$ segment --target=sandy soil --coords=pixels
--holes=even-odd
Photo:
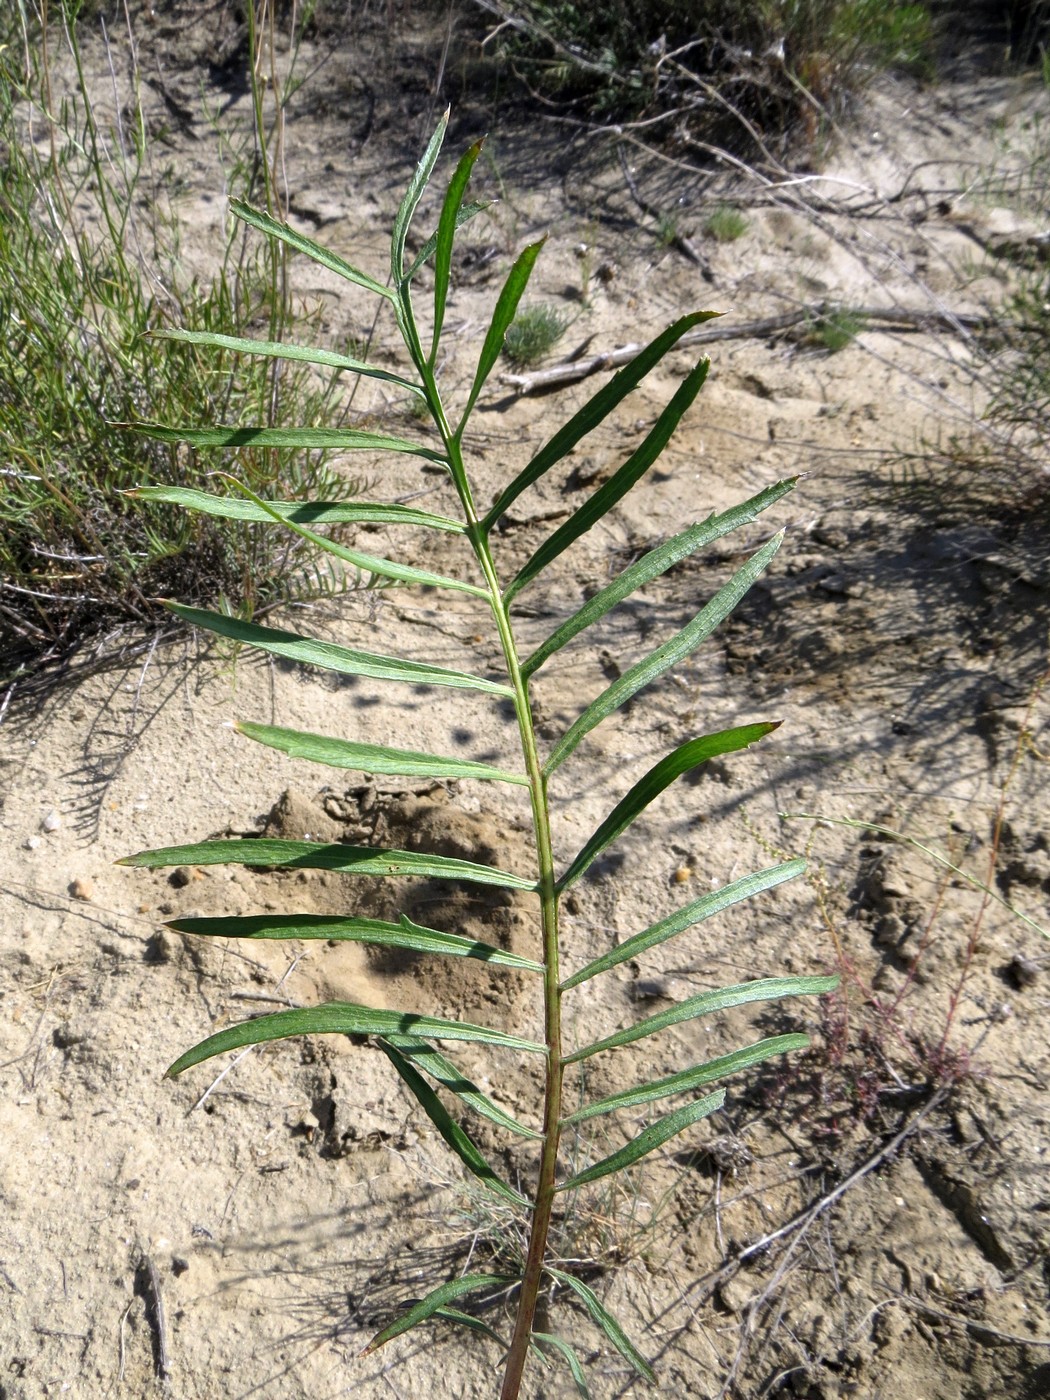
[[[681,566],[540,673],[535,689],[542,736],[555,737],[608,678],[682,625],[772,527],[788,533],[769,573],[711,643],[588,739],[555,784],[555,837],[570,854],[653,759],[690,735],[765,717],[783,721],[775,737],[674,787],[567,901],[566,958],[575,966],[708,889],[790,853],[810,856],[810,875],[722,916],[573,994],[569,1041],[605,1033],[706,987],[758,975],[842,970],[842,996],[695,1022],[596,1061],[577,1093],[599,1095],[740,1045],[753,1031],[809,1030],[814,1049],[730,1085],[726,1109],[667,1146],[638,1177],[574,1203],[556,1243],[617,1313],[672,1395],[1024,1398],[1050,1395],[1047,943],[998,899],[1045,925],[1050,878],[1050,798],[1045,785],[1047,564],[1017,514],[967,508],[960,489],[911,491],[904,453],[967,431],[980,407],[967,335],[870,326],[836,355],[804,339],[749,338],[713,346],[710,382],[650,478],[524,597],[520,624],[526,647],[646,545],[789,474],[805,474],[776,516]],[[390,891],[319,874],[223,869],[148,874],[112,864],[135,849],[216,835],[270,833],[421,845],[528,870],[528,810],[513,790],[346,779],[252,747],[228,727],[235,716],[480,758],[510,757],[514,737],[497,702],[337,679],[180,639],[4,717],[0,869],[0,1396],[491,1396],[499,1348],[441,1326],[361,1360],[357,1353],[402,1300],[520,1248],[520,1223],[469,1187],[377,1049],[335,1038],[277,1045],[164,1082],[163,1067],[207,1032],[255,1011],[338,998],[531,1028],[537,1008],[531,981],[310,945],[208,945],[163,929],[165,916],[279,910],[390,912]],[[747,235],[725,246],[703,238],[704,184],[633,154],[633,176],[710,260],[711,282],[640,213],[609,150],[546,130],[498,130],[479,180],[503,201],[469,236],[451,308],[444,388],[465,389],[499,278],[525,238],[550,231],[532,295],[579,312],[558,356],[645,339],[688,307],[710,304],[739,324],[812,300],[974,312],[997,290],[979,259],[1014,211],[938,193],[967,183],[959,153],[994,166],[1038,95],[1022,80],[981,80],[923,91],[886,83],[824,166],[826,195],[854,182],[890,195],[917,164],[916,199],[862,213],[810,210],[752,191]],[[393,208],[437,102],[424,86],[372,93],[367,47],[335,56],[295,102],[286,145],[293,215],[303,229],[378,270]],[[353,643],[482,671],[499,663],[482,615],[467,603],[389,592],[355,596],[297,621]],[[515,504],[499,542],[506,576],[638,441],[692,361],[679,352],[568,463]],[[470,442],[480,500],[487,501],[598,381],[540,398],[490,393]],[[226,89],[159,24],[138,34],[152,120],[206,92],[246,123],[247,97]],[[221,242],[220,181],[186,131],[168,128],[189,267],[205,268]],[[536,930],[527,900],[484,900],[410,888],[400,906],[529,952]],[[578,1347],[597,1397],[626,1393],[631,1373],[563,1296],[551,1323]],[[530,1063],[467,1051],[457,1058],[515,1114],[535,1120],[539,1077]],[[297,288],[325,305],[326,333],[366,332],[368,311],[316,268],[299,266]],[[440,480],[407,461],[372,463],[375,497],[450,505]],[[534,1156],[483,1130],[478,1140],[510,1177],[528,1179]],[[361,386],[353,410],[406,431],[406,407]],[[566,1151],[597,1158],[644,1120],[587,1133]],[[464,99],[454,116],[451,150],[471,139],[486,116]],[[533,1367],[530,1395],[570,1393],[563,1373]],[[366,548],[411,556],[419,539],[371,534]],[[432,59],[433,34],[397,40]],[[463,561],[451,546],[427,563],[445,571]],[[392,326],[379,325],[379,354],[394,350]]]

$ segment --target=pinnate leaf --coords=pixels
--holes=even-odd
[[[142,486],[126,492],[127,496],[149,501],[172,504],[218,517],[271,524],[275,516],[308,525],[335,525],[347,523],[416,525],[456,534],[465,533],[465,525],[454,520],[395,503],[349,502],[295,502],[267,501],[258,506],[252,501],[238,497],[208,493],[192,488],[168,486]]]
[[[246,721],[237,721],[234,726],[237,731],[258,742],[298,758],[336,768],[391,775],[435,778],[444,780],[467,779],[498,781],[527,786],[528,780],[525,775],[506,772],[485,763],[340,739]]]
[[[391,246],[391,271],[394,282],[400,285],[405,281],[404,254],[407,234],[413,216],[436,164],[448,125],[450,111],[446,108],[413,174],[394,221]]]
[[[692,1090],[754,1065],[775,1055],[806,1048],[809,1043],[808,1037],[798,1032],[768,1038],[753,1045],[675,1074],[604,1098],[583,1106],[562,1120],[563,1125],[575,1124],[594,1117]]]
[[[541,1054],[546,1053],[543,1045],[494,1029],[407,1012],[375,1009],[348,1002],[332,1002],[315,1007],[276,1012],[233,1025],[207,1038],[178,1058],[166,1071],[168,1077],[176,1077],[188,1069],[219,1054],[253,1045],[304,1035],[327,1034],[389,1036],[395,1035],[424,1036],[442,1039],[470,1041]]]
[[[622,1171],[661,1146],[688,1127],[722,1107],[726,1091],[720,1090],[704,1098],[662,1117],[618,1151],[611,1154],[557,1187],[558,1191],[573,1190],[609,1175]]]
[[[796,477],[775,484],[749,500],[721,514],[697,523],[649,552],[586,602],[583,607],[564,622],[521,666],[522,675],[527,679],[552,655],[574,637],[598,620],[621,601],[701,548],[735,529],[752,522],[760,513],[793,489]]]
[[[217,938],[284,939],[353,941],[429,954],[465,957],[498,965],[538,972],[543,970],[541,964],[481,941],[435,930],[417,924],[403,915],[398,923],[366,918],[319,914],[264,914],[258,915],[207,917],[189,916],[168,921],[168,926],[180,932]]]
[[[579,879],[599,855],[677,778],[713,757],[747,748],[778,727],[778,723],[767,722],[727,730],[688,741],[661,760],[635,784],[595,832],[557,883],[558,891],[566,889]]]
[[[415,1304],[393,1323],[375,1335],[361,1354],[366,1355],[376,1350],[392,1339],[408,1331],[465,1295],[488,1288],[501,1289],[518,1281],[508,1276],[477,1274],[464,1276],[436,1288]]]
[[[508,606],[516,595],[570,545],[589,531],[641,478],[662,452],[682,417],[697,395],[707,376],[710,362],[705,359],[700,362],[682,383],[641,445],[615,473],[538,548],[504,592],[504,601]]]
[[[483,343],[474,380],[465,409],[456,432],[457,439],[461,438],[467,422],[482,388],[501,352],[506,332],[514,318],[518,304],[531,275],[533,267],[545,240],[541,239],[523,249],[511,269],[498,298],[490,325]]]
[[[431,1077],[448,1089],[481,1116],[514,1134],[538,1140],[542,1135],[521,1124],[497,1105],[471,1081],[465,1077],[451,1061],[427,1041],[415,1037],[391,1036],[386,1040],[413,1065],[421,1068]]]
[[[565,1056],[562,1063],[574,1063],[606,1050],[618,1048],[663,1030],[672,1025],[744,1004],[803,995],[820,995],[836,989],[839,980],[837,976],[796,976],[792,977],[760,979],[699,994],[673,1006],[665,1011],[636,1023],[612,1035]]]
[[[237,217],[265,234],[282,242],[350,282],[360,286],[388,300],[393,300],[392,290],[355,268],[330,250],[269,215],[250,206],[239,200],[230,200],[230,210]]]
[[[529,1206],[527,1199],[500,1178],[466,1132],[453,1119],[436,1094],[392,1041],[381,1039],[378,1046],[387,1056],[407,1087],[419,1103],[449,1148],[472,1174],[494,1193],[520,1206]]]
[[[525,489],[536,481],[573,449],[579,441],[602,422],[674,346],[682,336],[696,325],[720,314],[713,312],[695,312],[680,318],[659,335],[592,397],[544,446],[500,495],[482,523],[487,532]]]
[[[543,767],[548,776],[568,757],[587,734],[641,689],[679,663],[701,644],[736,606],[775,554],[782,541],[782,533],[775,536],[750,559],[683,630],[615,680],[584,712],[556,744]]]
[[[181,443],[200,448],[285,448],[301,450],[362,450],[385,451],[414,455],[446,467],[448,462],[444,454],[423,444],[382,434],[348,428],[252,427],[219,426],[202,428],[175,427],[146,421],[139,421],[128,425],[148,437],[168,443]]]
[[[350,844],[271,839],[266,837],[211,841],[143,851],[118,861],[120,865],[152,869],[183,865],[203,865],[232,864],[283,869],[319,869],[353,875],[400,876],[446,880],[461,880],[508,889],[535,891],[535,882],[490,866],[429,853],[354,846]]]
[[[349,649],[335,644],[248,622],[220,613],[168,602],[166,607],[188,622],[240,643],[251,645],[302,664],[316,666],[341,673],[409,683],[470,689],[513,698],[513,690],[508,686],[476,676],[426,664]]]
[[[547,1272],[579,1297],[593,1320],[620,1353],[642,1377],[655,1384],[655,1376],[649,1364],[625,1334],[620,1325],[604,1306],[590,1287],[580,1279],[559,1269],[548,1268]]]
[[[805,860],[797,859],[760,872],[750,874],[722,888],[701,897],[599,957],[562,982],[561,986],[564,991],[639,955],[718,913],[734,904],[770,889],[803,873],[806,868]]]

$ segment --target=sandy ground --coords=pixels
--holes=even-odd
[[[526,649],[644,547],[786,475],[805,474],[775,515],[679,567],[542,670],[534,687],[542,738],[555,738],[607,680],[681,626],[773,528],[787,527],[785,545],[737,615],[699,652],[589,737],[553,788],[557,847],[570,855],[641,771],[687,736],[766,717],[783,723],[771,739],[675,785],[567,901],[566,961],[578,965],[704,891],[793,853],[810,857],[810,873],[579,989],[568,1008],[570,1044],[606,1033],[707,987],[757,975],[842,971],[842,995],[710,1018],[596,1060],[574,1093],[595,1097],[782,1030],[807,1029],[814,1049],[730,1083],[726,1109],[669,1144],[628,1182],[586,1193],[557,1224],[556,1249],[601,1293],[674,1395],[1036,1398],[1050,1394],[1047,945],[1027,919],[1046,924],[1050,869],[1045,672],[1048,562],[1007,510],[967,511],[954,493],[909,490],[923,469],[901,455],[969,431],[981,407],[967,335],[872,325],[836,355],[798,338],[725,340],[699,401],[646,481],[524,597],[519,620]],[[377,1049],[335,1038],[283,1043],[163,1081],[163,1067],[200,1037],[251,1012],[335,998],[533,1028],[538,1002],[529,979],[372,956],[354,947],[209,944],[162,929],[165,916],[278,910],[391,912],[389,889],[306,871],[294,876],[237,868],[149,874],[112,863],[141,848],[230,833],[419,843],[527,872],[531,839],[520,789],[345,778],[253,747],[229,728],[233,717],[512,762],[514,734],[497,700],[336,678],[179,639],[4,717],[0,822],[0,1396],[326,1397],[495,1394],[498,1346],[440,1325],[361,1360],[359,1350],[399,1303],[471,1268],[515,1258],[521,1222],[468,1185]],[[886,83],[823,174],[891,194],[919,161],[918,197],[892,214],[810,211],[752,192],[745,237],[722,246],[702,237],[703,186],[632,154],[634,177],[704,252],[711,282],[640,213],[608,151],[514,129],[497,132],[478,182],[503,200],[468,236],[451,309],[443,389],[464,392],[499,278],[524,239],[550,232],[531,295],[579,312],[557,355],[644,340],[687,308],[711,305],[739,324],[811,300],[975,312],[996,292],[981,247],[1017,215],[975,196],[938,205],[939,190],[966,184],[958,154],[994,164],[1038,97],[1021,79],[920,90]],[[295,220],[372,268],[433,104],[423,91],[380,97],[367,139],[359,139],[365,52],[334,59],[296,106],[286,149]],[[499,660],[480,609],[388,590],[291,617],[291,624],[362,646],[484,672]],[[562,467],[514,505],[499,541],[505,577],[639,440],[693,360],[679,351]],[[480,501],[488,501],[599,380],[540,398],[493,385],[469,442]],[[527,899],[479,900],[424,886],[403,891],[401,906],[530,952],[536,927]],[[206,267],[220,240],[222,204],[198,146],[174,137],[188,266]],[[632,1375],[573,1303],[559,1294],[550,1324],[580,1350],[596,1397],[626,1393]],[[515,1114],[536,1120],[539,1075],[522,1058],[466,1051],[456,1058]],[[376,497],[451,506],[441,480],[408,460],[365,462]],[[332,336],[367,330],[366,309],[317,268],[297,266],[297,288],[322,302]],[[209,80],[202,64],[165,65],[164,29],[139,40],[180,102]],[[603,1155],[647,1120],[628,1114],[566,1145],[579,1163]],[[414,427],[403,405],[361,386],[353,410],[403,433]],[[490,1131],[478,1140],[510,1178],[528,1182],[535,1156]],[[420,537],[361,532],[363,547],[412,559]],[[526,1388],[535,1397],[570,1393],[569,1380],[534,1364]],[[466,103],[449,140],[458,152],[483,119]],[[451,545],[425,561],[441,571],[464,563]],[[505,1336],[510,1316],[499,1302],[485,1319]],[[379,353],[393,352],[393,327],[379,325]],[[229,95],[231,115],[247,121],[246,96]]]

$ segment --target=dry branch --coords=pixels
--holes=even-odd
[[[903,332],[942,330],[957,333],[978,329],[988,324],[989,317],[968,313],[945,312],[927,308],[844,307],[838,303],[822,301],[776,316],[724,327],[716,325],[682,335],[677,348],[736,339],[759,339],[778,335],[804,324],[818,325],[822,319],[847,309],[850,315],[868,324]],[[503,374],[500,382],[514,388],[520,396],[557,389],[604,370],[620,367],[633,359],[643,347],[637,343],[631,344],[584,359],[567,362],[526,375]]]

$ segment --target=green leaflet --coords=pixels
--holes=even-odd
[[[489,1287],[500,1289],[519,1281],[508,1276],[478,1274],[465,1276],[445,1284],[429,1293],[394,1322],[373,1337],[360,1355],[367,1355],[440,1311],[448,1304],[472,1292],[476,1292]]]
[[[286,869],[320,869],[354,875],[391,876],[458,880],[510,889],[535,891],[535,882],[492,867],[458,859],[425,853],[356,846],[339,843],[329,844],[261,838],[212,841],[144,851],[117,861],[121,865],[153,869],[182,865],[235,864]]]
[[[334,644],[255,624],[214,612],[167,601],[166,606],[185,621],[236,641],[251,645],[298,662],[346,674],[368,676],[376,679],[401,681],[411,684],[437,685],[476,690],[512,698],[514,691],[508,686],[464,673],[420,663],[353,650]]]
[[[440,216],[435,243],[434,323],[430,359],[431,366],[436,361],[451,276],[451,266],[454,238],[465,192],[475,163],[481,152],[483,141],[478,139],[461,157],[448,188]]]
[[[501,351],[506,331],[513,319],[519,302],[545,239],[525,247],[513,265],[497,301],[489,328],[483,343],[473,384],[465,408],[454,436],[459,441],[482,388]]]
[[[269,510],[264,502],[246,486],[230,478],[233,484],[254,504],[276,522],[283,525],[322,551],[331,554],[354,567],[377,577],[387,578],[403,584],[439,588],[467,593],[473,596],[489,600],[488,590],[456,579],[351,549],[327,537],[319,535],[293,520]]]
[[[248,1046],[301,1035],[328,1034],[389,1036],[398,1034],[478,1042],[544,1055],[545,1046],[503,1032],[470,1024],[399,1011],[379,1010],[345,1002],[332,1002],[315,1007],[277,1012],[235,1024],[207,1038],[178,1058],[165,1073],[172,1079],[190,1068],[218,1054]]]
[[[481,1319],[455,1308],[447,1307],[440,1307],[431,1315],[435,1318],[455,1323],[464,1326],[485,1336],[494,1341],[505,1351],[507,1345],[505,1340],[488,1324]]]
[[[497,781],[528,786],[526,775],[506,772],[484,763],[340,739],[246,721],[235,721],[234,726],[237,731],[258,742],[286,753],[290,756],[336,768],[391,775],[436,778],[445,780],[466,779]]]
[[[579,1394],[585,1400],[590,1400],[590,1394],[581,1363],[574,1349],[562,1339],[552,1334],[533,1331],[532,1336],[533,1345],[540,1343],[544,1346],[552,1347],[560,1354],[567,1364]]]
[[[600,424],[660,361],[685,333],[697,325],[720,314],[715,312],[695,312],[680,318],[659,335],[592,397],[545,445],[500,495],[481,524],[487,533],[521,493],[570,452],[580,440]]]
[[[420,269],[435,252],[437,245],[437,231],[427,239],[405,274],[404,283],[409,284]],[[470,201],[462,205],[456,217],[456,226],[457,230],[479,214],[492,206],[493,200],[482,200]]]
[[[196,429],[169,426],[145,421],[139,421],[128,425],[146,436],[168,443],[183,443],[196,447],[238,448],[242,447],[285,448],[305,450],[375,450],[411,454],[446,467],[448,463],[446,456],[423,444],[379,434],[351,429],[321,428],[277,428],[221,426]]]
[[[490,944],[418,925],[402,914],[399,923],[345,916],[314,914],[264,914],[259,915],[216,917],[186,917],[168,921],[167,926],[180,932],[220,938],[287,939],[353,941],[429,954],[458,956],[530,971],[542,971],[542,964],[502,950]]]
[[[810,1039],[804,1034],[790,1033],[766,1039],[746,1048],[664,1078],[587,1104],[561,1120],[563,1126],[579,1123],[591,1118],[692,1090],[749,1067],[775,1055],[806,1048]]]
[[[556,744],[543,768],[547,776],[556,769],[588,733],[641,689],[688,656],[733,610],[772,558],[781,544],[783,532],[775,536],[750,559],[683,630],[615,680],[584,712]]]
[[[364,288],[388,300],[393,300],[392,290],[353,267],[328,249],[299,233],[288,225],[234,198],[230,203],[230,210],[238,218],[267,235],[277,239],[348,281]]]
[[[699,549],[730,532],[753,521],[758,515],[794,488],[797,478],[790,478],[775,484],[738,506],[693,525],[648,553],[618,576],[613,582],[589,599],[579,611],[566,620],[521,666],[522,675],[527,679],[552,655],[574,637],[598,620],[624,599]]]
[[[391,383],[404,390],[425,398],[425,391],[421,385],[362,361],[318,347],[300,346],[207,332],[199,332],[177,329],[160,329],[149,333],[152,338],[176,341],[200,346],[318,365],[351,372]]]
[[[465,534],[465,526],[459,522],[402,505],[365,502],[289,502],[267,501],[264,509],[250,501],[237,497],[216,495],[191,488],[164,486],[145,486],[126,492],[130,498],[173,504],[219,517],[266,523],[270,522],[274,515],[303,524],[318,525],[350,523],[415,525],[458,534]]]
[[[448,125],[450,110],[446,108],[413,174],[394,221],[391,244],[391,273],[394,283],[400,286],[406,281],[404,263],[405,242],[411,221],[437,161]]]
[[[561,983],[564,991],[641,954],[732,905],[776,886],[803,873],[806,868],[805,860],[798,859],[746,876],[727,886],[701,897],[596,959]]]
[[[455,1094],[477,1113],[504,1129],[517,1135],[532,1139],[542,1139],[542,1134],[525,1127],[497,1105],[472,1082],[465,1077],[450,1060],[428,1042],[415,1037],[391,1036],[385,1039],[414,1065],[420,1067],[431,1077]]]
[[[580,1061],[602,1051],[617,1048],[653,1034],[680,1022],[755,1001],[763,1001],[801,995],[822,995],[838,987],[838,976],[798,976],[793,977],[760,979],[699,994],[675,1005],[666,1011],[645,1019],[610,1036],[563,1057],[563,1063],[568,1064]]]
[[[569,546],[592,528],[645,474],[666,446],[679,422],[696,397],[706,378],[711,363],[704,358],[682,383],[641,445],[617,471],[538,548],[504,592],[504,603],[509,606],[518,593]]]
[[[392,1063],[403,1081],[424,1110],[445,1142],[468,1170],[493,1192],[519,1206],[530,1206],[528,1200],[499,1177],[467,1134],[451,1117],[438,1097],[412,1065],[389,1040],[379,1039],[379,1047]]]
[[[595,832],[557,883],[556,889],[563,891],[580,878],[598,856],[677,778],[713,757],[747,748],[778,727],[778,722],[756,724],[724,731],[688,741],[659,762],[635,784]]]
[[[623,1148],[600,1161],[557,1187],[558,1191],[572,1190],[629,1167],[646,1155],[657,1149],[686,1128],[723,1106],[726,1091],[720,1090],[715,1093],[663,1117],[646,1129]]]
[[[586,1283],[570,1274],[554,1268],[548,1268],[547,1272],[577,1295],[583,1302],[592,1319],[620,1353],[642,1377],[651,1383],[655,1383],[655,1376],[649,1364],[627,1337],[616,1320],[603,1305],[594,1292]]]

